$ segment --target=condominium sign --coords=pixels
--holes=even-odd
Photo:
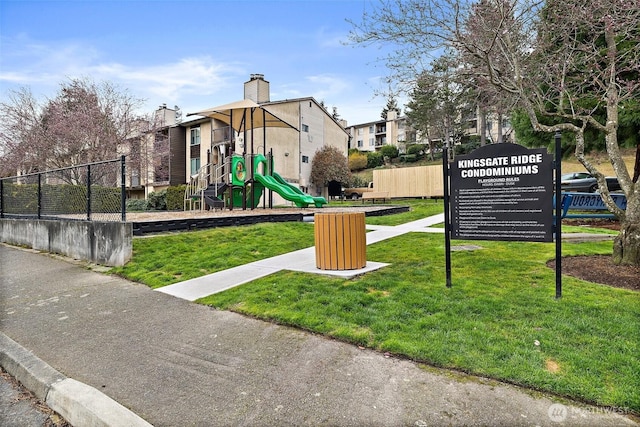
[[[545,149],[529,149],[516,144],[491,144],[480,148],[467,155],[457,156],[450,166],[451,175],[451,238],[456,239],[553,242],[553,159]]]

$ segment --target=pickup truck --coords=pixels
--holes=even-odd
[[[363,193],[368,192],[373,192],[373,182],[369,182],[367,187],[343,188],[343,198],[349,198],[355,200],[362,197]]]

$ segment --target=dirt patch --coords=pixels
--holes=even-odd
[[[560,365],[555,361],[551,359],[547,359],[545,362],[546,368],[549,372],[553,373],[557,373],[560,372]]]

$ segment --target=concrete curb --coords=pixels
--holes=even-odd
[[[66,377],[0,331],[0,366],[19,381],[24,386],[75,427],[91,426],[100,427],[120,426],[143,427],[153,426],[131,411],[96,389],[83,383]]]

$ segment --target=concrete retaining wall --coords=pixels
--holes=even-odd
[[[27,246],[37,250],[65,255],[75,259],[86,260],[98,264],[109,266],[122,266],[132,258],[132,224],[119,222],[70,221],[60,220],[35,220],[13,219],[0,219],[0,241],[10,244]]]

